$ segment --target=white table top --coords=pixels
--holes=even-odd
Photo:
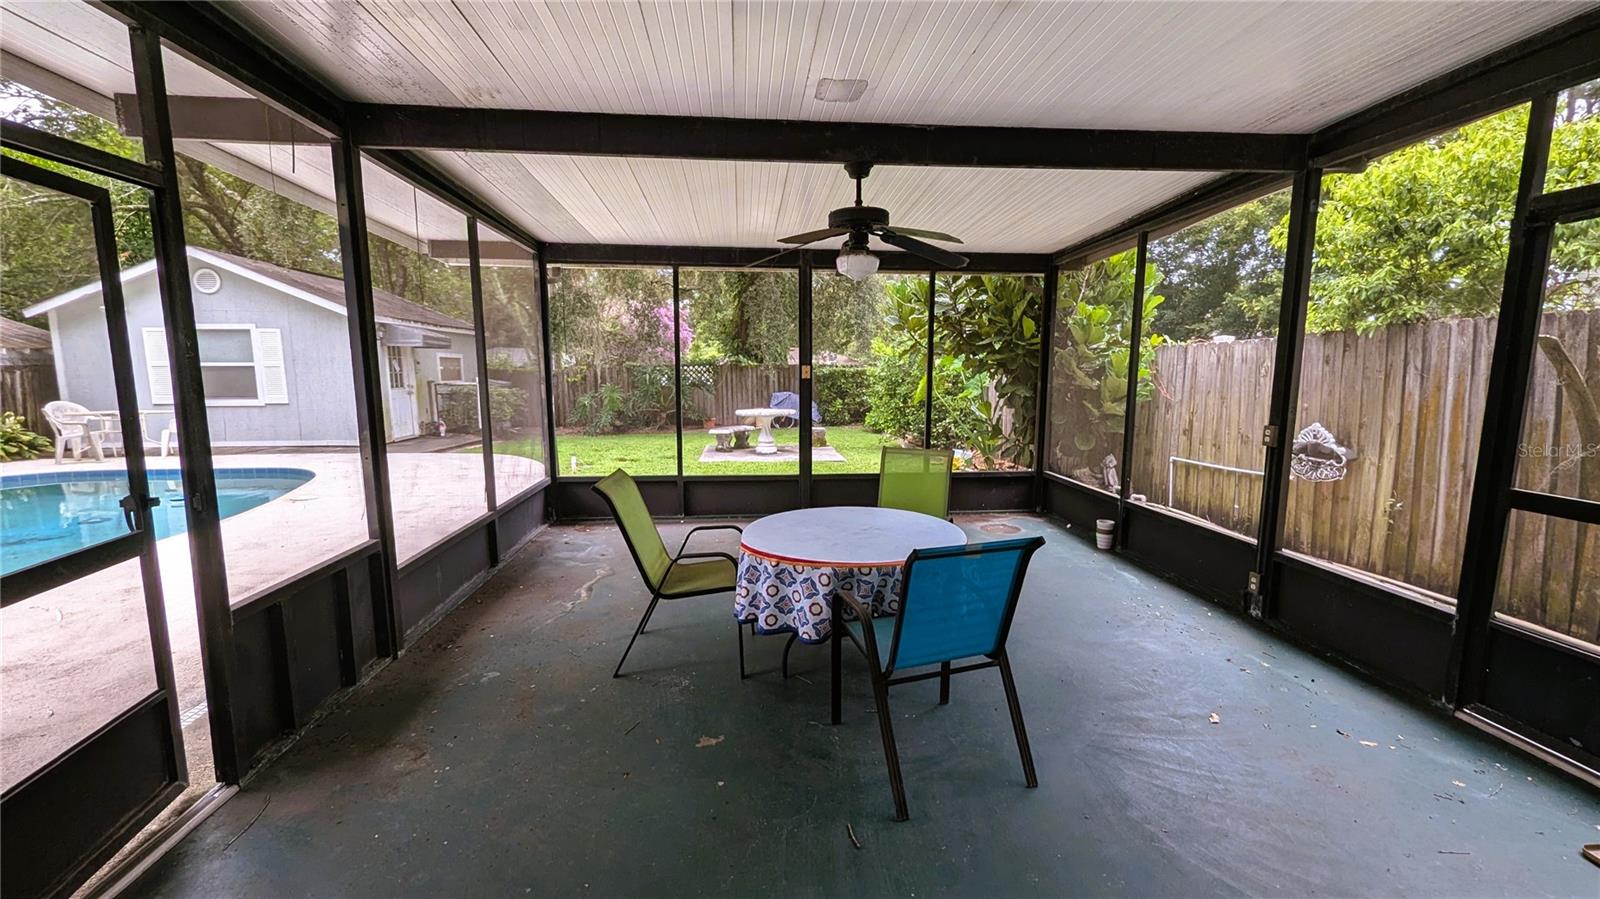
[[[967,544],[966,534],[951,522],[920,513],[888,508],[839,506],[794,510],[763,517],[744,528],[740,550],[761,556],[798,564],[843,567],[884,567],[901,565],[913,549]]]
[[[761,417],[772,418],[795,415],[798,410],[781,408],[757,407],[756,408],[738,409],[734,411],[736,415],[742,417],[763,418]]]

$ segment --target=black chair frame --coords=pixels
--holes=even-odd
[[[664,599],[671,600],[726,593],[733,588],[721,588],[683,592],[667,592],[663,589],[672,571],[680,561],[696,559],[722,558],[737,566],[737,560],[726,552],[684,552],[695,534],[708,531],[731,530],[742,534],[742,528],[735,525],[699,525],[689,531],[663,574],[659,585],[653,585],[636,548],[623,528],[623,537],[643,582],[651,589],[651,599],[613,673],[614,678],[620,677],[623,665],[637,639],[644,631],[659,602]],[[740,679],[746,678],[742,623],[735,622],[738,637]],[[610,510],[614,519],[620,523],[621,517],[612,500],[605,492],[596,489]]]
[[[941,662],[938,670],[896,676],[894,666],[899,647],[900,617],[894,617],[887,664],[880,664],[881,657],[870,611],[853,598],[836,593],[831,602],[831,720],[834,725],[842,722],[842,646],[846,637],[863,653],[869,665],[874,700],[895,806],[895,821],[906,821],[909,817],[905,786],[893,730],[888,687],[939,678],[939,705],[948,705],[951,676],[998,667],[1028,788],[1037,788],[1038,780],[1006,647],[1014,613],[1031,556],[1045,542],[1039,537],[1031,546],[1025,548],[1008,595],[994,651],[981,662],[955,666],[949,661]],[[907,560],[900,589],[900,615],[905,614],[909,585],[920,550],[914,550]],[[846,611],[863,621],[864,642],[844,625]]]

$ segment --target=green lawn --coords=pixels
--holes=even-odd
[[[572,475],[571,457],[576,455],[578,460],[577,476],[602,476],[620,467],[635,475],[672,475],[676,473],[673,460],[676,449],[675,435],[669,432],[606,435],[559,434],[556,441],[561,475]],[[873,473],[878,471],[881,446],[894,442],[891,438],[856,427],[828,427],[828,441],[845,459],[841,462],[816,462],[813,469],[816,474]],[[684,471],[686,475],[796,474],[798,470],[796,461],[770,462],[728,462],[704,463],[699,460],[702,449],[713,442],[710,436],[698,430],[686,430],[684,436]],[[496,443],[495,452],[533,456],[534,447],[531,439]],[[777,444],[794,446],[798,440],[798,429],[774,431]]]

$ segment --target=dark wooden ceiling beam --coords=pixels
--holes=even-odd
[[[833,271],[837,250],[794,248],[786,253],[780,248],[714,247],[613,244],[546,244],[543,255],[550,265],[663,267],[675,265],[691,268],[740,268],[753,266],[758,262],[763,269],[796,270],[803,253],[810,253],[814,266],[820,270]],[[1042,273],[1051,266],[1051,257],[1046,254],[1000,253],[964,253],[969,259],[968,267],[959,271],[970,273]],[[882,272],[927,272],[935,268],[932,263],[908,253],[874,248]]]
[[[865,160],[888,165],[1015,168],[1289,172],[1305,164],[1307,139],[1304,135],[1134,130],[945,126],[583,113],[530,110],[351,104],[351,128],[357,142],[364,147],[643,157],[831,163]]]

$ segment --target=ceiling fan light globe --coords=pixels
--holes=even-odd
[[[846,248],[840,250],[836,259],[836,267],[839,273],[855,281],[862,281],[876,273],[879,267],[880,261],[876,255],[868,250]]]

